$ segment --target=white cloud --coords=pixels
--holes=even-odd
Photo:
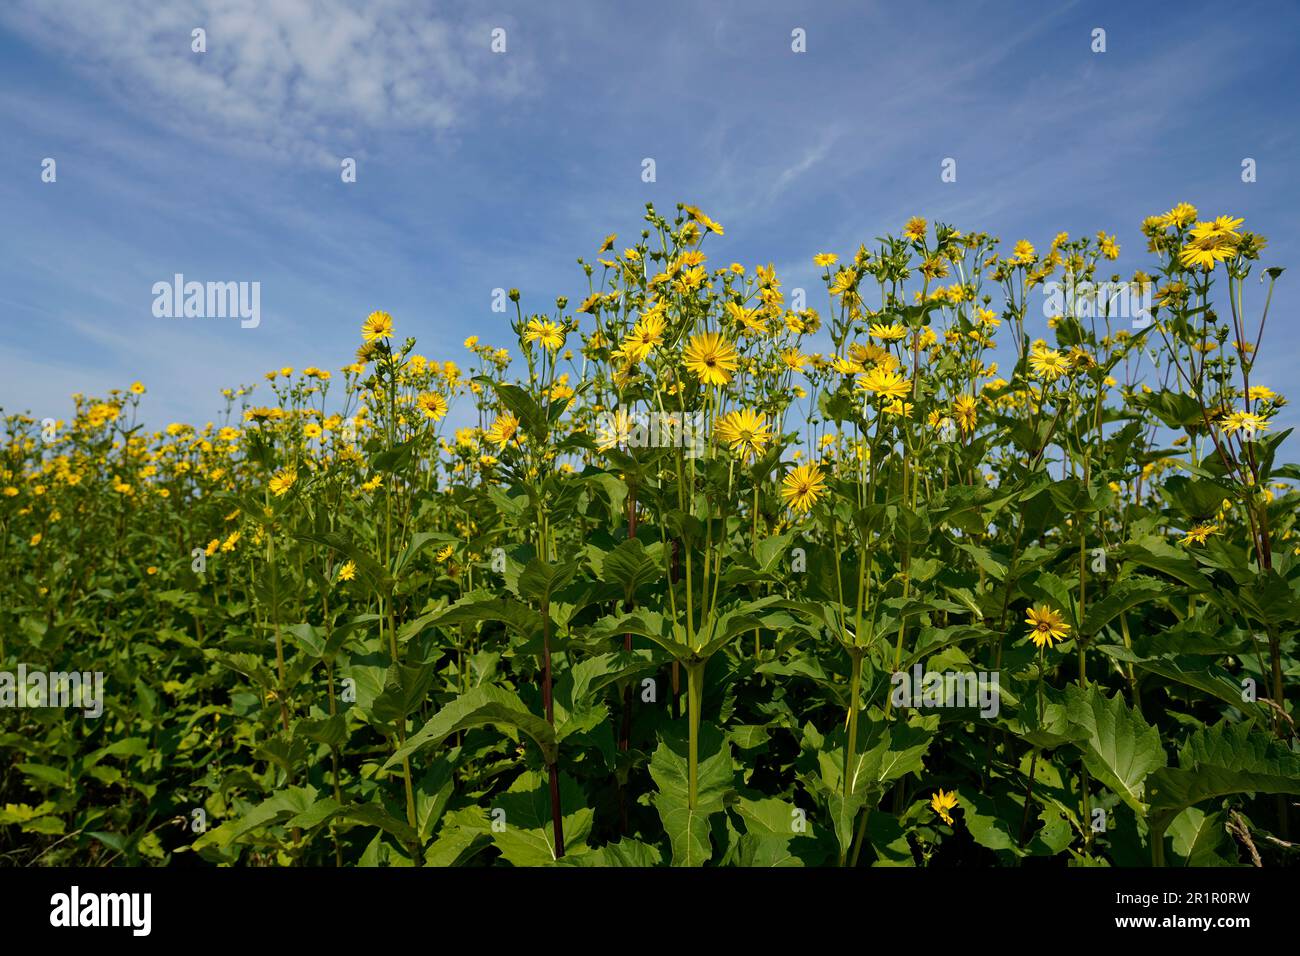
[[[239,150],[260,150],[307,160],[336,162],[343,152],[364,152],[367,136],[377,131],[445,131],[457,125],[484,99],[513,97],[530,88],[528,58],[514,45],[502,56],[489,49],[491,29],[509,24],[431,15],[417,0],[201,0],[159,5],[155,0],[17,0],[0,7],[0,22],[38,48],[68,60],[127,106],[171,132]],[[206,29],[207,53],[191,52],[191,30]]]

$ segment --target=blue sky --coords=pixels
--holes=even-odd
[[[816,288],[814,252],[850,252],[915,215],[1046,246],[1057,231],[1118,233],[1123,275],[1147,262],[1139,221],[1184,199],[1208,215],[1231,212],[1271,239],[1263,265],[1292,266],[1275,293],[1266,345],[1251,380],[1293,394],[1300,349],[1295,310],[1300,269],[1297,115],[1299,7],[1290,3],[803,3],[762,1],[481,3],[209,0],[5,0],[0,22],[0,408],[66,418],[72,391],[98,394],[144,380],[149,424],[213,419],[224,387],[253,382],[280,365],[337,367],[349,361],[365,314],[384,308],[429,357],[463,359],[466,334],[509,345],[506,319],[489,308],[494,287],[520,287],[527,310],[586,293],[576,256],[591,256],[607,232],[630,238],[641,228],[644,203],[696,203],[727,228],[710,254],[725,261],[775,263],[786,287]],[[154,318],[152,285],[180,271],[189,279],[261,282],[261,326],[242,330],[236,320]],[[341,183],[339,160],[356,157],[358,182]],[[190,52],[192,28],[207,29],[207,54]],[[42,158],[57,159],[57,183],[40,181]],[[1241,182],[1242,157],[1257,160],[1258,182]],[[957,159],[957,182],[939,181],[944,157]],[[657,182],[641,182],[642,158],[656,159]],[[506,30],[506,53],[490,52],[491,30]],[[807,53],[791,52],[792,29],[806,30]],[[1106,53],[1090,51],[1093,28],[1106,29]],[[1300,424],[1294,405],[1282,421]]]

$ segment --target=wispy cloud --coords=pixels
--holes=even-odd
[[[410,0],[368,3],[345,0],[194,0],[161,5],[153,0],[17,0],[0,7],[0,23],[38,47],[60,55],[149,121],[176,134],[228,148],[323,161],[364,148],[367,134],[374,131],[443,131],[452,129],[481,97],[509,98],[533,86],[527,54],[495,55],[490,50],[491,29],[501,25],[475,17],[431,16],[425,4]],[[205,30],[206,53],[192,50],[192,30]]]

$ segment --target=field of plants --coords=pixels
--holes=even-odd
[[[73,421],[6,412],[0,444],[0,857],[7,865],[490,866],[1294,866],[1300,755],[1296,727],[1300,570],[1295,464],[1285,463],[1281,384],[1253,374],[1279,269],[1265,266],[1265,238],[1183,203],[1142,223],[1148,271],[1113,276],[1118,239],[1105,233],[1010,243],[919,218],[856,249],[814,255],[824,286],[794,297],[770,266],[730,263],[721,225],[693,206],[646,213],[644,231],[580,261],[589,295],[536,304],[509,290],[497,342],[472,338],[427,357],[388,312],[358,317],[358,350],[324,367],[274,369],[255,387],[232,388],[213,423],[146,429],[147,382],[77,401]],[[1150,313],[1118,308],[1147,288]]]

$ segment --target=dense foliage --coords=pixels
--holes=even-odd
[[[1204,221],[1186,204],[1144,222],[1152,273],[1102,282],[1116,239],[1055,237],[1047,252],[919,220],[847,257],[818,254],[825,294],[788,299],[772,267],[717,266],[705,254],[723,228],[695,207],[646,215],[647,228],[620,256],[609,237],[585,269],[590,296],[534,315],[509,291],[517,354],[468,339],[469,367],[422,357],[383,311],[366,318],[356,360],[340,371],[277,369],[263,388],[228,391],[224,419],[150,434],[137,424],[145,386],[78,401],[71,423],[6,416],[0,464],[0,671],[103,672],[103,715],[40,705],[25,684],[0,685],[0,853],[14,864],[198,863],[361,865],[767,865],[1236,864],[1293,862],[1286,815],[1300,781],[1294,714],[1300,591],[1294,467],[1277,455],[1286,432],[1269,427],[1284,398],[1251,376],[1278,270],[1260,266],[1264,240],[1227,217]],[[956,701],[929,682],[899,696],[919,674],[998,681],[990,699]],[[1155,289],[1149,312],[1116,310],[1139,288]]]

